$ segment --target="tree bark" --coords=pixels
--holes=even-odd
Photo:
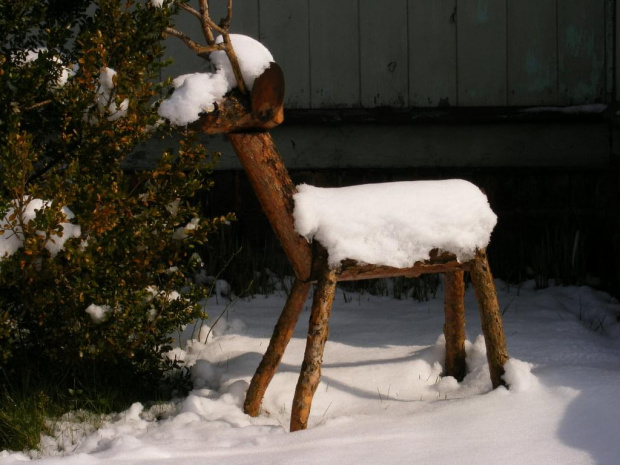
[[[308,242],[296,232],[293,219],[294,203],[293,196],[296,190],[269,133],[233,133],[228,136],[233,146],[263,209],[293,268],[296,277],[302,281],[309,281],[312,257],[311,248]]]
[[[290,432],[306,429],[310,412],[313,397],[320,381],[322,360],[325,346],[329,331],[328,327],[337,279],[337,272],[325,266],[324,273],[319,279],[315,289],[309,325],[306,347],[300,375],[295,392],[292,408],[290,427]]]
[[[482,328],[484,334],[491,379],[494,389],[505,384],[502,378],[504,371],[504,365],[509,359],[507,351],[501,316],[496,291],[487,258],[486,251],[482,249],[477,251],[475,258],[471,263],[470,268],[471,279],[474,287],[479,306]]]
[[[444,253],[438,254],[434,250],[427,261],[415,263],[412,267],[406,268],[398,268],[386,266],[367,264],[360,264],[353,260],[343,260],[341,263],[340,272],[338,276],[338,281],[348,281],[389,277],[403,276],[408,277],[417,277],[423,274],[434,273],[447,272],[455,270],[468,270],[468,263],[462,263],[458,262],[455,255],[450,253]]]
[[[245,413],[255,417],[259,414],[260,406],[267,388],[279,366],[284,352],[290,340],[309,292],[310,284],[302,282],[296,279],[283,310],[275,327],[268,347],[252,379],[246,395],[244,406]]]
[[[465,291],[463,271],[452,271],[445,273],[445,317],[444,332],[446,345],[445,368],[445,375],[454,377],[460,382],[464,377],[466,372],[465,333],[465,319],[464,296]]]

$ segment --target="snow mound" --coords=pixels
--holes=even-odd
[[[515,359],[509,359],[504,366],[505,371],[503,378],[508,385],[511,392],[522,392],[531,390],[539,384],[536,377],[530,372],[534,365],[531,363],[522,361]]]
[[[238,59],[242,75],[245,83],[251,91],[255,79],[263,73],[274,59],[271,53],[264,45],[252,38],[241,34],[230,34],[230,38],[236,55]],[[236,82],[230,61],[224,51],[218,51],[210,53],[210,60],[215,66],[218,73],[223,73],[227,81],[231,85],[230,90],[236,86]],[[223,42],[223,37],[219,36],[215,39],[218,44]]]
[[[179,76],[173,81],[174,91],[172,95],[162,102],[158,111],[159,115],[169,120],[172,125],[184,125],[196,121],[201,113],[213,111],[217,102],[223,98],[225,94],[237,86],[232,67],[225,52],[220,51],[210,53],[210,59],[217,70],[213,73],[196,73]],[[251,90],[255,79],[263,73],[274,60],[268,49],[259,42],[247,36],[238,34],[231,34],[230,37],[241,68],[241,72],[247,87]],[[218,36],[215,43],[223,43],[223,36]]]
[[[180,76],[173,80],[174,92],[170,98],[162,102],[159,109],[159,115],[167,119],[174,125],[183,125],[198,119],[200,113],[214,111],[215,102],[221,99],[228,91],[228,83],[224,75],[220,73],[213,74],[205,73],[194,73]]]
[[[328,249],[330,266],[338,266],[343,259],[351,259],[365,263],[403,268],[413,266],[416,262],[429,259],[429,253],[433,248],[454,253],[459,261],[466,261],[474,257],[476,249],[487,247],[497,218],[491,209],[486,197],[477,186],[463,180],[455,180],[399,182],[363,185],[341,188],[320,188],[302,184],[295,195],[295,226],[298,233],[310,241],[317,240]]]

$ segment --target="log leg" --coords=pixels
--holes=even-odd
[[[472,280],[479,306],[482,328],[485,340],[492,384],[494,388],[505,384],[501,377],[504,373],[504,365],[509,359],[506,347],[501,315],[498,302],[497,295],[485,250],[479,250],[471,263],[470,270]]]
[[[464,378],[466,370],[465,335],[464,290],[464,272],[460,270],[445,272],[445,281],[446,285],[445,294],[445,317],[444,332],[446,343],[445,370],[445,375],[452,376],[460,381]]]
[[[290,432],[306,429],[313,397],[320,381],[323,353],[329,330],[328,326],[337,279],[337,271],[325,268],[318,281],[314,293],[305,352],[300,375],[296,388],[292,408],[290,427]]]
[[[255,417],[259,414],[260,406],[267,388],[276,372],[286,348],[291,338],[300,314],[309,292],[310,284],[295,279],[291,292],[275,327],[268,347],[252,379],[246,395],[244,406],[245,413]]]

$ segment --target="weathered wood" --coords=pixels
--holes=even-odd
[[[604,101],[605,83],[605,19],[605,0],[589,0],[585,9],[583,0],[563,0],[558,6],[558,59],[559,105],[574,105]]]
[[[409,0],[409,70],[410,106],[422,107],[453,106],[457,105],[457,51],[456,32],[457,20],[456,0]]]
[[[507,0],[459,0],[457,12],[458,68],[458,106],[505,106],[507,102],[506,81],[506,4]]]
[[[455,255],[451,253],[439,253],[436,249],[431,251],[429,260],[422,262],[417,262],[413,267],[405,268],[398,268],[386,266],[381,266],[369,264],[360,264],[353,260],[343,260],[340,267],[338,277],[338,281],[348,281],[402,276],[407,277],[417,277],[423,274],[445,272],[457,270],[467,270],[468,266],[467,262],[463,263],[458,262]]]
[[[288,83],[286,95],[286,108],[310,108],[310,56],[308,0],[260,0],[260,41],[265,44],[285,73]]]
[[[296,388],[292,408],[290,427],[290,432],[306,429],[310,412],[313,397],[320,381],[322,360],[325,346],[329,331],[328,325],[335,291],[337,270],[329,269],[325,263],[324,271],[315,288],[308,332],[306,348],[299,379]]]
[[[508,105],[515,106],[521,106],[540,105],[553,106],[557,105],[557,26],[556,17],[557,0],[520,0],[515,2],[508,2],[507,54],[508,60]]]
[[[294,283],[287,301],[275,327],[268,347],[252,379],[246,395],[244,406],[245,413],[255,417],[259,414],[260,406],[267,388],[276,372],[286,348],[290,340],[302,309],[310,290],[310,284],[296,279]]]
[[[359,47],[358,0],[340,0],[336,2],[329,0],[311,0],[309,4],[310,28],[310,71],[311,93],[311,108],[329,108],[346,106],[355,107],[360,107],[360,64]]]
[[[269,133],[233,133],[228,136],[230,141],[233,146],[255,192],[263,210],[280,242],[297,278],[304,282],[309,279],[312,258],[310,244],[295,231],[293,214],[294,208],[293,196],[296,190],[283,163],[278,151]]]
[[[366,107],[386,107],[399,108],[408,106],[408,62],[407,39],[407,0],[390,0],[386,2],[379,2],[375,0],[359,0],[360,71],[361,85],[361,106]]]
[[[283,120],[283,106],[285,86],[282,70],[276,63],[271,63],[269,68],[255,79],[249,100],[239,93],[234,91],[228,94],[225,99],[217,104],[214,111],[204,115],[196,122],[192,123],[191,127],[206,134],[224,134],[243,131],[268,130],[280,124]]]
[[[498,302],[497,295],[485,250],[479,250],[469,268],[479,307],[482,329],[484,335],[492,384],[494,388],[506,384],[502,378],[504,371],[504,365],[509,359],[507,351],[501,315]]]
[[[466,371],[466,362],[465,341],[466,337],[465,328],[465,317],[464,296],[465,292],[464,277],[464,271],[453,271],[445,273],[445,318],[444,331],[446,347],[444,374],[456,378],[459,382],[464,378]]]

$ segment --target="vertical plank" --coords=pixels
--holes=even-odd
[[[309,0],[310,30],[310,65],[311,87],[311,108],[360,107],[360,73],[358,0],[340,0],[336,2],[329,0]]]
[[[360,0],[359,4],[360,12],[360,21],[361,101],[362,107],[379,107],[383,106],[398,107],[405,107],[408,103],[408,62],[407,39],[407,0],[385,0],[381,3],[374,0]]]
[[[409,102],[410,106],[425,107],[448,106],[457,104],[456,31],[456,0],[409,0],[408,16],[409,28]]]
[[[507,104],[506,67],[506,0],[458,0],[458,7],[457,41],[458,91],[459,106],[503,106]]]
[[[615,28],[616,0],[605,0],[605,67],[606,71],[605,80],[605,103],[610,104],[614,101],[614,82],[615,64],[614,60],[615,46],[614,42]]]
[[[286,88],[285,105],[290,108],[310,108],[309,31],[308,0],[260,0],[260,40],[269,48],[278,64],[282,67],[286,81]]]
[[[615,42],[614,44],[615,48],[614,61],[616,70],[615,75],[615,101],[620,101],[620,71],[617,66],[620,66],[620,30],[615,35]],[[615,14],[615,24],[617,28],[620,23],[620,7],[617,7]]]
[[[556,41],[557,33],[556,10],[557,0],[508,0],[507,13],[508,105],[513,106],[542,105],[552,106],[557,104],[557,45]]]
[[[604,101],[605,85],[605,0],[562,0],[558,7],[559,95],[559,105],[575,105],[587,103]]]

